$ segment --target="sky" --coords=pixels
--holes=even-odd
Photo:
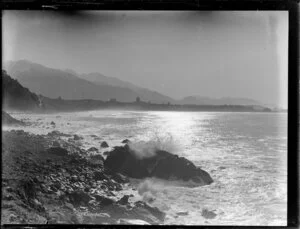
[[[158,12],[146,11],[84,11],[63,13],[48,11],[2,11],[2,29],[3,61],[24,59],[57,69],[71,69],[79,73],[99,72],[104,75],[115,77],[178,99],[188,96],[196,95],[216,98],[227,97],[234,97],[255,99],[264,103],[287,108],[288,56],[288,11],[282,11],[176,11]]]

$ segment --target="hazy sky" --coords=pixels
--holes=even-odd
[[[197,95],[213,97],[245,97],[255,99],[270,104],[275,104],[287,108],[287,68],[288,34],[288,11],[247,11],[165,12],[132,12],[128,11],[109,12],[91,11],[63,14],[55,12],[27,11],[4,11],[3,16],[3,60],[10,60],[26,59],[50,67],[62,69],[72,69],[80,73],[98,72],[108,76],[113,76],[176,98],[192,95]]]

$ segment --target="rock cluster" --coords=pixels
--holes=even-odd
[[[141,159],[141,158],[136,157],[136,153],[133,152],[128,145],[124,145],[126,146],[115,147],[114,150],[109,153],[105,162],[105,166],[115,172],[122,173],[131,177],[136,178],[155,177],[165,179],[178,179],[186,181],[191,180],[195,182],[200,185],[207,185],[213,182],[213,181],[209,174],[205,171],[197,167],[190,161],[185,158],[170,153],[166,151],[161,150],[157,150],[154,156]]]
[[[66,142],[60,139],[60,133],[52,132],[45,136],[29,134],[23,131],[13,131],[7,132],[3,131],[3,160],[4,166],[3,171],[2,188],[3,196],[2,217],[3,223],[47,223],[51,224],[62,223],[72,224],[74,223],[115,224],[135,220],[145,221],[150,224],[159,224],[164,220],[165,214],[158,209],[151,206],[143,202],[130,202],[130,196],[126,195],[118,197],[117,193],[123,189],[123,185],[129,182],[128,178],[121,174],[108,170],[104,166],[104,158],[100,155],[86,156],[85,152],[72,143]]]

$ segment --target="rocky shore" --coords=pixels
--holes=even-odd
[[[141,160],[133,157],[127,144],[122,147],[114,147],[105,160],[94,146],[87,150],[80,148],[80,136],[64,134],[54,130],[46,135],[35,135],[20,130],[2,131],[2,216],[2,224],[9,224],[13,223],[30,224],[162,224],[165,218],[165,213],[148,203],[141,201],[135,201],[134,194],[125,194],[124,190],[133,189],[130,184],[129,177],[140,178],[152,176],[167,179],[179,179],[186,180],[191,179],[201,185],[211,184],[212,180],[208,173],[196,167],[187,160],[160,150],[153,159]],[[169,163],[171,169],[162,169]]]

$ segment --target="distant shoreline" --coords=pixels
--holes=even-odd
[[[41,110],[48,111],[73,111],[96,110],[112,109],[131,110],[158,111],[192,111],[215,112],[280,112],[278,111],[274,111],[269,108],[260,106],[230,105],[191,105],[165,104],[160,104],[138,101],[140,102],[127,102],[109,101],[105,102],[100,100],[94,100],[90,99],[78,100],[53,99],[45,97],[41,97],[42,105]]]

